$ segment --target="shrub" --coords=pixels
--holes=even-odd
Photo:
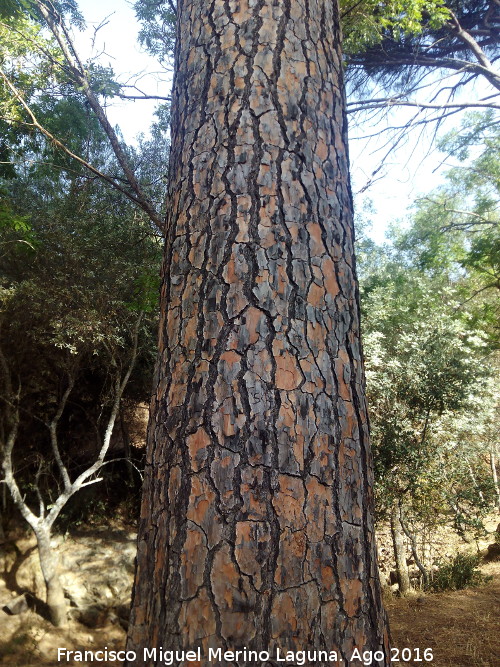
[[[429,588],[435,591],[456,590],[460,590],[470,586],[478,585],[484,582],[486,578],[477,568],[480,561],[480,556],[473,554],[458,554],[450,561],[441,561],[437,563],[438,569],[434,574],[430,583]]]

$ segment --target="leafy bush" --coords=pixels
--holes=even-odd
[[[432,578],[429,588],[434,591],[456,590],[460,590],[470,586],[479,585],[488,579],[477,569],[481,558],[475,554],[458,554],[450,561],[441,561],[437,563],[438,567]]]

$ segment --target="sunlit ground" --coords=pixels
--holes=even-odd
[[[434,667],[498,667],[500,663],[500,561],[483,565],[481,569],[484,574],[492,576],[492,580],[478,587],[455,592],[438,593],[422,595],[418,593],[407,599],[385,598],[390,619],[393,647],[411,649],[413,657],[419,656],[415,649],[420,649],[420,658],[426,648],[431,648],[434,658],[432,662],[417,661],[392,663],[395,667],[404,666],[413,667],[427,665]],[[0,610],[0,665],[8,667],[54,667],[62,665],[57,660],[57,647],[64,647],[71,650],[97,650],[106,647],[115,651],[124,647],[125,632],[116,621],[98,629],[90,629],[74,621],[65,629],[56,629],[31,610],[19,616],[8,616]],[[6,590],[4,581],[0,577],[0,606],[10,597],[10,592]],[[120,663],[112,662],[98,664],[116,667]]]

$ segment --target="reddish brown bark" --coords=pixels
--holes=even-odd
[[[179,23],[173,101],[170,189],[156,391],[153,400],[138,548],[138,564],[127,648],[139,652],[146,647],[195,649],[248,647],[270,650],[328,648],[347,661],[353,649],[389,652],[376,566],[372,517],[372,485],[353,249],[353,236],[337,8],[332,0],[181,0],[178,4]],[[373,664],[389,665],[388,657]]]

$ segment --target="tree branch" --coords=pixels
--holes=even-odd
[[[34,531],[38,527],[41,517],[37,517],[29,508],[22,496],[15,478],[12,465],[12,454],[17,437],[19,424],[19,410],[15,409],[10,415],[11,421],[11,426],[6,441],[3,446],[2,461],[2,468],[4,475],[4,482],[9,490],[14,503],[23,517]]]
[[[68,373],[68,377],[69,381],[68,386],[64,392],[57,409],[56,413],[51,421],[47,424],[50,434],[50,440],[54,456],[62,478],[65,490],[69,490],[71,487],[71,481],[67,469],[62,460],[58,444],[57,429],[58,423],[64,410],[70,394],[74,386],[74,377]]]
[[[448,24],[450,29],[467,47],[475,57],[480,65],[484,70],[483,74],[490,82],[494,86],[500,90],[500,77],[498,73],[493,70],[492,64],[483,51],[477,41],[473,38],[471,34],[464,29],[453,12],[450,12],[451,18]]]
[[[42,497],[39,486],[39,481],[43,465],[43,459],[41,458],[39,462],[38,468],[35,477],[35,490],[39,503],[39,517],[43,520],[45,516],[45,504]]]
[[[167,97],[163,96],[153,95],[147,94],[145,93],[141,95],[127,95],[122,93],[118,93],[115,95],[121,99],[140,100],[156,100],[171,101],[171,97],[167,96]]]
[[[465,73],[469,72],[483,76],[498,89],[500,89],[500,81],[498,73],[491,69],[480,64],[456,58],[433,57],[420,54],[412,54],[412,56],[402,56],[392,57],[388,54],[386,59],[376,63],[378,67],[399,68],[402,66],[409,66],[413,67],[417,66],[435,69],[450,69],[458,72]],[[366,66],[361,60],[358,64],[355,60],[351,64],[355,66]]]
[[[425,568],[420,559],[418,554],[416,541],[414,535],[411,533],[406,525],[406,521],[404,517],[404,513],[403,506],[400,499],[399,503],[400,511],[400,521],[403,531],[408,539],[410,543],[411,550],[416,564],[422,575],[424,586],[426,589],[429,584],[429,577],[427,569]]]
[[[96,96],[93,91],[86,71],[78,55],[70,35],[64,23],[63,18],[51,5],[50,9],[42,0],[34,0],[60,47],[69,67],[75,82],[82,90],[110,142],[111,146],[132,190],[136,196],[137,200],[153,222],[161,229],[161,220],[154,206],[145,194],[136,178],[117,136]]]
[[[39,131],[54,144],[54,145],[94,174],[108,183],[135,203],[144,209],[143,203],[133,194],[121,186],[113,179],[99,170],[82,158],[74,153],[70,150],[44,127],[39,122],[31,109],[12,82],[8,78],[3,70],[0,67],[0,75],[6,84],[28,114],[32,122],[30,125]]]
[[[347,113],[355,113],[361,111],[399,106],[414,107],[422,109],[440,110],[449,109],[463,110],[473,108],[485,108],[500,109],[500,102],[497,104],[489,102],[474,102],[454,103],[434,104],[424,103],[391,97],[381,98],[373,100],[363,100],[347,103]]]
[[[132,350],[129,364],[122,379],[118,374],[115,384],[115,395],[113,404],[103,440],[103,443],[96,460],[90,467],[79,475],[74,481],[56,500],[43,522],[50,528],[57,518],[62,508],[70,497],[84,486],[88,485],[98,480],[88,480],[103,467],[104,459],[110,446],[111,438],[114,426],[118,413],[122,396],[134,367],[137,358],[139,331],[141,322],[144,314],[141,312],[133,326],[132,335]]]

